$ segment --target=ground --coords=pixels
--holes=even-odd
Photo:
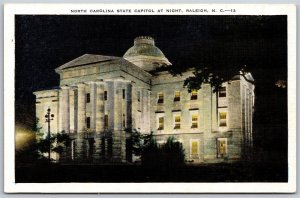
[[[112,182],[288,182],[287,169],[283,169],[282,164],[275,162],[270,164],[268,163],[240,163],[199,164],[201,165],[187,165],[175,168],[162,167],[154,169],[152,168],[147,168],[137,164],[91,165],[78,165],[40,164],[25,166],[24,165],[16,168],[16,183],[49,183],[72,182],[103,182],[107,183]]]

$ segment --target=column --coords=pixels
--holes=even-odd
[[[72,133],[72,134],[76,132],[75,123],[77,122],[76,117],[77,119],[77,115],[75,115],[75,106],[78,106],[74,104],[76,103],[75,98],[78,95],[74,92],[76,92],[76,88],[75,87],[71,87],[69,93],[69,105],[70,109],[69,110],[70,114],[69,112],[70,128],[70,133]]]
[[[114,95],[115,91],[114,82],[112,81],[108,81],[107,84],[107,97],[106,106],[107,110],[106,111],[108,115],[108,129],[110,130],[114,130],[114,119],[115,106],[114,108],[115,93]]]
[[[95,85],[96,85],[95,102],[96,103],[95,106],[95,130],[96,134],[95,135],[95,150],[93,158],[95,162],[100,161],[103,156],[101,156],[102,152],[102,139],[101,132],[105,131],[104,130],[104,86],[103,82],[96,82]]]
[[[131,128],[133,127],[132,122],[132,87],[131,83],[127,83],[126,86],[126,122],[127,122],[126,124],[127,128]]]
[[[115,91],[114,92],[114,96],[113,96],[115,100],[114,101],[114,130],[122,130],[122,113],[123,115],[122,108],[122,89],[121,82],[116,81],[114,84]]]
[[[75,142],[75,150],[74,154],[75,156],[75,160],[79,162],[86,159],[86,148],[87,144],[85,139],[84,138],[83,133],[85,129],[86,109],[86,104],[85,97],[86,99],[85,92],[85,84],[83,83],[79,83],[81,84],[77,84],[78,89],[77,90],[77,136]]]
[[[251,116],[250,114],[251,118],[251,123],[250,121],[251,125],[251,129],[250,127],[251,135],[251,148],[253,148],[253,99],[252,99],[254,94],[253,91],[254,90],[251,90],[250,99],[249,97],[250,103],[250,108]]]
[[[150,133],[150,101],[150,91],[149,91],[146,89],[142,89],[142,107],[142,116],[143,118],[141,127],[141,131],[144,133]]]
[[[96,85],[97,86],[96,91],[96,132],[99,133],[103,131],[104,129],[104,84],[99,82],[97,82]]]
[[[249,138],[248,123],[249,125],[248,120],[249,122],[248,118],[249,114],[248,107],[248,99],[247,101],[248,93],[246,86],[244,89],[245,89],[244,92],[245,108],[245,127],[246,139],[247,153],[248,151],[249,142]]]
[[[84,131],[85,127],[85,121],[86,117],[85,112],[86,112],[85,91],[85,84],[81,83],[79,84],[78,85],[78,98],[77,103],[78,103],[77,107],[78,107],[77,111],[78,119],[78,133],[82,133]]]
[[[137,100],[137,88],[133,85],[131,85],[131,108],[132,124],[132,128],[134,129],[138,129],[137,118],[137,114],[139,102]]]
[[[140,128],[140,132],[143,133],[145,133],[145,109],[146,111],[145,107],[146,109],[145,102],[145,95],[144,88],[140,88],[140,106],[139,104],[140,109],[139,110],[141,111],[139,120],[140,120],[139,124]]]
[[[69,87],[65,86],[62,86],[61,88],[60,95],[61,93],[60,100],[60,131],[58,132],[66,131],[64,132],[69,133],[69,129],[70,125],[69,118],[70,117],[69,114]]]
[[[74,87],[70,87],[69,92],[69,133],[71,138],[73,138],[74,130],[75,132],[74,125],[75,124],[74,117],[75,119],[74,112],[75,108],[74,103]],[[72,161],[74,158],[74,153],[72,151],[72,145],[74,142],[74,140],[72,140],[71,143],[71,145],[68,145],[64,147],[65,159],[66,162]]]
[[[150,121],[150,104],[151,106],[150,102],[151,98],[150,99],[151,93],[151,91],[149,90],[147,90],[147,112],[148,110],[147,115],[147,131],[145,132],[149,133],[151,132],[151,128],[150,124],[151,126]]]
[[[96,106],[96,86],[95,82],[91,82],[90,85],[90,93],[91,109],[91,123],[90,127],[93,132],[95,132],[96,128],[96,109],[97,111]]]
[[[114,125],[113,136],[112,149],[113,151],[112,156],[114,161],[125,161],[126,159],[125,146],[126,145],[125,132],[123,129],[122,124],[122,116],[123,114],[122,109],[123,111],[122,104],[122,82],[116,81],[115,80],[114,87]]]
[[[74,132],[77,133],[78,133],[78,87],[76,86],[73,91],[74,91]]]
[[[63,119],[65,111],[64,113],[63,109],[63,103],[64,105],[63,98],[63,92],[61,88],[59,91],[59,110],[58,125],[58,132],[64,131],[63,130]]]

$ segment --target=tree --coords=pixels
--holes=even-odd
[[[162,145],[161,149],[163,154],[164,154],[165,163],[169,166],[168,167],[176,166],[180,166],[184,165],[185,157],[184,149],[183,148],[182,143],[179,142],[172,136],[168,138],[166,143]]]
[[[185,157],[184,150],[181,143],[177,141],[174,137],[169,137],[166,142],[160,146],[159,147],[155,139],[151,133],[147,138],[149,138],[145,144],[142,151],[142,164],[147,167],[156,168],[167,168],[178,167],[184,165],[184,161]]]
[[[184,165],[185,156],[183,147],[181,143],[177,141],[174,137],[169,137],[165,143],[159,146],[152,132],[148,134],[142,134],[136,130],[131,131],[130,129],[126,129],[131,132],[131,144],[130,144],[133,154],[137,156],[141,156],[141,160],[143,165],[147,167],[171,167],[180,166]]]
[[[131,133],[130,144],[132,152],[134,155],[139,156],[141,155],[143,142],[143,138],[142,134],[138,131],[134,129]]]
[[[160,151],[156,141],[154,137],[153,138],[153,133],[150,133],[150,134],[144,137],[142,149],[141,156],[142,164],[145,166],[154,166],[159,165],[158,160],[161,159],[160,155]]]
[[[64,151],[64,148],[70,145],[71,140],[68,134],[63,131],[60,133],[55,133],[57,134],[50,133],[50,137],[48,134],[45,136],[40,135],[43,133],[37,133],[37,149],[41,155],[42,156],[50,151],[50,152],[54,152],[60,154]]]
[[[54,134],[53,136],[55,144],[55,145],[52,150],[57,153],[60,154],[64,151],[64,148],[70,146],[71,142],[71,139],[67,133],[64,132],[66,131],[62,131],[61,133]]]

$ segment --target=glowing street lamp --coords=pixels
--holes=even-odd
[[[50,132],[50,123],[52,119],[53,121],[54,115],[55,114],[50,114],[51,110],[48,106],[47,112],[46,116],[45,114],[46,121],[48,124],[48,134],[49,148],[48,155],[49,161],[51,160],[50,156],[51,152],[51,147]]]

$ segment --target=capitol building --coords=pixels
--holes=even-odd
[[[66,148],[62,155],[52,154],[52,158],[60,161],[64,160],[82,162],[92,159],[93,163],[110,162],[132,162],[133,156],[129,145],[132,130],[136,130],[143,134],[148,134],[152,132],[158,144],[163,144],[169,137],[173,137],[183,145],[186,161],[193,163],[221,162],[225,160],[238,160],[250,154],[253,142],[252,133],[253,129],[252,123],[254,108],[254,81],[250,73],[234,76],[230,82],[224,82],[218,93],[213,92],[210,84],[203,84],[201,89],[190,92],[183,86],[184,80],[194,74],[192,68],[177,76],[172,75],[167,71],[158,68],[163,67],[171,67],[172,65],[160,49],[156,47],[154,38],[142,36],[134,39],[134,45],[121,57],[90,54],[85,54],[54,69],[60,77],[59,88],[38,91],[34,92],[36,99],[36,117],[40,120],[39,124],[45,134],[49,126],[44,122],[48,107],[54,115],[50,125],[51,133],[58,133],[63,131],[69,134],[72,139],[70,148]]]

